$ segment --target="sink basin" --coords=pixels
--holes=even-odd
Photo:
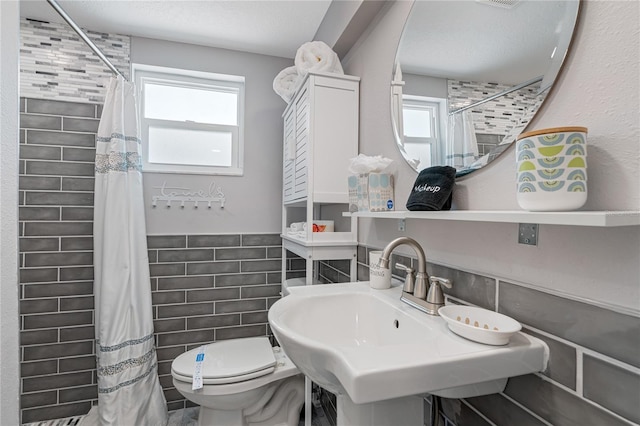
[[[514,334],[506,346],[490,346],[468,340],[451,332],[442,318],[425,314],[399,301],[402,288],[396,287],[386,290],[372,290],[366,281],[356,283],[304,286],[291,289],[291,294],[276,302],[269,311],[269,322],[274,334],[289,357],[305,375],[323,387],[339,396],[348,396],[349,403],[364,404],[428,393],[449,397],[468,397],[503,391],[508,377],[541,371],[545,368],[548,357],[548,348],[542,341],[521,333]]]

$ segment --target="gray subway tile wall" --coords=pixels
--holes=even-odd
[[[629,424],[627,422],[604,410],[573,393],[569,392],[553,383],[533,374],[510,378],[503,393],[508,396],[551,424],[557,426],[580,425],[603,425],[612,426]],[[637,403],[635,409],[637,410]]]
[[[318,262],[318,273],[320,282],[327,283],[343,283],[352,281],[350,275],[350,260],[327,260]]]
[[[95,133],[100,109],[95,105],[72,102],[48,101],[23,98],[22,130],[26,135],[21,142],[21,161],[27,163],[18,180],[24,197],[20,209],[20,283],[22,408],[22,421],[26,423],[87,413],[96,397],[94,342],[93,257],[93,166]],[[152,298],[160,376],[170,409],[182,408],[187,403],[173,387],[169,365],[176,356],[193,347],[218,340],[269,334],[267,308],[280,297],[281,267],[281,240],[279,234],[230,234],[226,235],[156,235],[148,237]],[[292,267],[305,266],[292,256],[287,262]]]
[[[320,396],[320,402],[323,408],[324,412],[330,425],[337,425],[337,404],[335,395],[327,392],[322,392]]]
[[[440,418],[446,419],[447,426],[451,425],[488,426],[492,424],[487,420],[463,400],[441,398],[441,405]],[[437,426],[430,424],[429,418],[427,418],[426,426]],[[424,412],[430,413],[431,406],[427,404],[429,409]],[[443,421],[440,421],[439,425],[443,425]],[[429,396],[425,400],[430,401]],[[516,426],[514,425],[503,425],[506,426]]]
[[[19,216],[20,224],[20,289],[22,393],[21,397],[22,421],[27,422],[50,419],[85,413],[96,398],[93,321],[93,261],[92,246],[93,164],[95,132],[64,131],[64,118],[74,118],[68,114],[79,114],[85,119],[98,120],[96,105],[69,102],[47,101],[22,98],[20,158],[24,164],[19,177],[19,184],[22,194]],[[90,185],[67,186],[63,183],[70,176],[88,181]]]
[[[629,364],[640,368],[640,318],[590,304],[569,299],[506,282],[501,282],[500,289],[499,311],[531,326]]]
[[[281,263],[279,258],[272,262],[267,259],[267,252],[281,252],[281,240],[278,234],[256,234],[246,235],[235,234],[231,235],[214,235],[148,236],[148,243],[152,284],[152,293],[158,349],[159,373],[170,410],[183,408],[188,404],[173,386],[170,371],[170,364],[176,356],[191,348],[218,340],[265,335],[271,335],[267,323],[267,308],[271,300],[279,298],[281,269]],[[269,284],[268,275],[278,277],[277,284]],[[245,269],[251,269],[250,273],[241,272],[243,264]]]
[[[427,270],[429,274],[450,279],[452,280],[454,284],[451,289],[446,289],[447,296],[448,295],[462,299],[469,303],[491,310],[495,310],[496,280],[491,278],[480,275],[462,271],[444,266],[435,264],[428,264]]]
[[[537,338],[544,341],[550,347],[550,355],[546,370],[540,373],[559,383],[572,390],[576,390],[577,358],[577,352],[576,348],[555,339],[533,331],[525,327],[524,332]]]
[[[29,114],[41,114],[59,116],[96,118],[97,115],[96,104],[69,101],[51,100],[32,98],[29,107]],[[27,112],[26,103],[22,112]],[[26,95],[22,97],[26,100]],[[24,94],[24,90],[20,94]]]
[[[496,425],[543,426],[546,424],[528,411],[522,408],[507,398],[500,394],[492,394],[481,397],[467,398],[466,401],[480,413]]]
[[[614,412],[640,425],[640,411],[638,407],[640,400],[640,377],[638,373],[630,372],[609,362],[584,354],[583,359],[583,394],[585,398],[602,406],[608,407]]]

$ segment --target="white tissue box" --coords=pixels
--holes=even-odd
[[[368,173],[364,174],[352,175],[348,176],[349,198],[349,212],[366,211],[370,211],[374,212],[381,211],[393,211],[395,208],[393,175],[384,173]]]

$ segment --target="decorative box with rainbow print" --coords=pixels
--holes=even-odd
[[[578,209],[585,204],[587,197],[587,147],[586,143],[587,133],[587,127],[558,127],[522,133],[517,139],[516,146],[517,176],[517,201],[521,208],[530,211],[566,211]]]

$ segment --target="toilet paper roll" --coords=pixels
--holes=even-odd
[[[370,279],[370,287],[376,289],[387,289],[391,287],[391,268],[383,268],[378,265],[382,252],[380,251],[371,251],[369,255]]]

